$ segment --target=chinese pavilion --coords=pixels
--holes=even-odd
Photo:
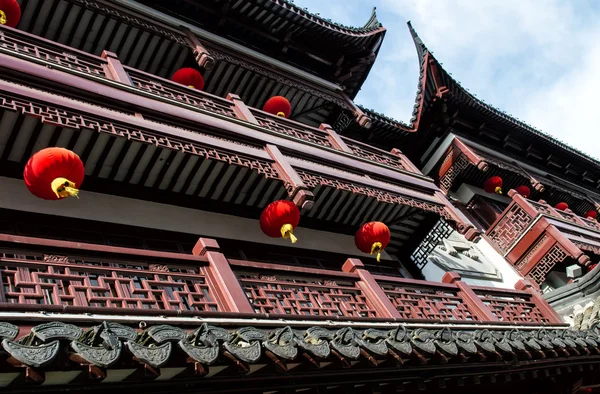
[[[596,299],[600,290],[600,225],[595,221],[600,199],[600,163],[474,98],[447,74],[410,26],[421,67],[414,116],[409,126],[353,103],[376,58],[386,32],[373,13],[363,27],[348,27],[326,20],[285,0],[134,0],[0,0],[0,389],[7,393],[60,392],[314,394],[359,393],[584,393],[600,389],[600,302],[574,307]]]

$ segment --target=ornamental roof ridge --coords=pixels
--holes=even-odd
[[[362,27],[348,26],[343,24],[321,16],[320,14],[311,12],[305,7],[300,7],[295,4],[293,0],[269,0],[273,3],[283,6],[291,7],[293,11],[307,14],[310,18],[307,19],[315,18],[316,22],[320,22],[324,24],[328,24],[347,31],[352,32],[367,33],[372,32],[383,27],[382,23],[377,19],[376,7],[373,7],[370,17]]]
[[[491,114],[499,117],[505,122],[543,139],[578,156],[583,159],[588,161],[597,166],[600,166],[600,160],[597,158],[583,152],[541,130],[534,127],[498,108],[478,98],[465,87],[443,68],[442,64],[437,60],[433,54],[427,47],[409,21],[407,24],[418,54],[419,60],[422,65],[426,54],[435,62],[439,69],[445,76],[449,80],[455,85],[454,91],[448,87],[452,93],[456,96],[456,92],[461,93],[466,96],[471,103],[471,105]],[[421,92],[417,92],[417,105],[420,98]],[[423,75],[423,70],[421,70],[420,81]],[[466,101],[463,97],[458,99],[462,101]]]

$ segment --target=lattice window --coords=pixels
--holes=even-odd
[[[440,179],[440,189],[446,192],[451,189],[455,179],[459,176],[461,172],[469,166],[469,161],[463,154],[459,154],[454,160],[452,164]],[[453,151],[454,147],[452,147],[442,165],[443,166],[446,164],[448,160],[452,160],[453,156]]]
[[[491,240],[504,252],[508,251],[513,244],[524,232],[533,221],[533,217],[529,215],[526,211],[517,204],[513,204],[504,214],[502,218],[492,230],[488,234]]]
[[[67,305],[89,307],[132,308],[164,310],[217,311],[218,306],[207,283],[202,268],[194,267],[177,267],[158,264],[149,264],[73,259],[63,256],[16,255],[0,254],[0,272],[4,293],[4,302],[26,304]]]
[[[527,276],[534,280],[537,283],[541,285],[545,280],[548,273],[553,269],[556,264],[560,263],[565,260],[568,256],[564,250],[559,244],[555,244],[538,262],[533,269]]]
[[[371,317],[377,317],[376,311],[368,303],[366,298],[356,283],[350,280],[301,278],[243,273],[237,274],[247,296],[257,313],[301,315],[324,316]]]
[[[398,311],[403,319],[452,320],[459,320],[463,321],[474,320],[478,320],[477,316],[471,311],[469,307],[458,294],[458,290],[447,289],[423,288],[410,287],[393,284],[380,283],[386,294]]]
[[[441,243],[442,240],[447,238],[454,230],[444,219],[440,219],[415,250],[412,254],[411,257],[412,262],[416,265],[418,269],[422,270],[424,266],[428,263],[428,257],[437,245]]]
[[[475,291],[482,301],[492,312],[499,320],[507,322],[522,323],[548,323],[550,322],[543,314],[532,299],[531,295],[522,294],[500,293],[494,294],[487,291],[476,291]]]

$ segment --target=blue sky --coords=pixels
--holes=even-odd
[[[535,127],[595,157],[600,157],[600,64],[600,1],[591,0],[302,0],[295,0],[295,4],[345,25],[362,26],[370,15],[371,9],[376,6],[379,19],[388,30],[382,49],[366,83],[356,99],[358,103],[405,122],[410,118],[418,80],[418,64],[415,49],[405,23],[410,20],[424,42],[444,68],[467,89],[478,97]]]

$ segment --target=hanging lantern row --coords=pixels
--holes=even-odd
[[[273,238],[279,238],[290,239],[291,243],[296,243],[297,239],[293,233],[300,221],[300,212],[297,206],[293,202],[285,200],[279,200],[268,205],[263,211],[260,217],[260,227],[264,234]],[[391,236],[389,228],[383,223],[379,222],[370,222],[365,224],[359,229],[355,235],[355,245],[361,251],[372,255],[377,254],[377,261],[380,261],[381,253],[389,243]]]
[[[497,176],[492,177],[487,179],[484,183],[484,190],[489,193],[495,193],[502,194],[502,187],[503,181],[501,177]],[[514,188],[517,193],[525,198],[529,198],[531,194],[530,188],[525,185],[521,185]],[[586,212],[584,216],[586,219],[595,220],[597,219],[597,213],[595,210],[591,210]],[[568,210],[568,204],[564,202],[560,202],[553,207],[556,209],[562,211]]]
[[[21,18],[21,9],[19,5],[16,0],[0,0],[0,24],[15,28],[18,24]]]

